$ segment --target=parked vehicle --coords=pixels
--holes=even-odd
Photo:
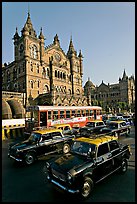
[[[128,160],[130,157],[131,152],[130,151],[130,146],[119,143],[114,137],[110,136],[103,136],[92,139],[83,137],[74,139],[70,152],[64,155],[62,155],[55,159],[50,160],[46,163],[45,168],[45,172],[47,176],[48,181],[64,191],[71,193],[76,194],[80,197],[86,199],[91,195],[94,185],[106,178],[106,177],[119,170],[122,173],[126,173],[128,166]]]
[[[34,131],[33,131],[28,139],[24,141],[17,143],[11,143],[9,146],[8,157],[18,162],[24,162],[28,165],[32,164],[35,160],[42,156],[51,154],[56,152],[59,153],[57,152],[69,153],[71,144],[74,137],[74,136],[68,135],[64,136],[62,133],[62,130],[61,130],[54,128],[44,128],[46,129],[42,129]]]

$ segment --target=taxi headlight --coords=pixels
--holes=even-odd
[[[67,179],[70,184],[72,181],[72,175],[69,173],[68,172]]]
[[[49,169],[50,167],[50,166],[49,162],[46,162],[46,168]]]

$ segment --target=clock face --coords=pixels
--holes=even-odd
[[[58,61],[62,60],[61,59],[61,57],[59,53],[55,53],[55,59]]]

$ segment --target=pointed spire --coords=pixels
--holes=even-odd
[[[69,47],[67,54],[69,57],[72,53],[73,54],[76,56],[77,54],[74,48],[74,46],[72,40],[72,35],[71,35]]]
[[[126,76],[125,68],[124,70],[122,80],[126,80],[127,78],[127,74]]]
[[[21,32],[23,33],[21,34],[25,34],[25,31],[29,32],[29,36],[30,35],[34,37],[37,37],[35,30],[34,31],[33,27],[30,16],[30,12],[28,10],[28,16],[25,24]]]
[[[16,31],[13,38],[14,40],[19,39],[19,37],[17,28],[16,26]]]
[[[42,32],[42,28],[41,26],[40,36],[39,34],[39,39],[45,39],[43,33]]]
[[[81,51],[80,49],[78,57],[81,58],[83,58],[83,56],[81,52]]]
[[[53,44],[54,43],[56,45],[60,45],[59,38],[58,40],[58,35],[56,34],[54,38]]]

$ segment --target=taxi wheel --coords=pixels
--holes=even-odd
[[[128,129],[127,128],[126,135],[129,135],[130,134],[130,130]]]
[[[120,173],[121,171],[121,173],[125,173],[126,172],[128,167],[128,163],[126,159],[123,159],[121,165]]]
[[[93,189],[94,185],[92,179],[88,177],[85,177],[80,191],[80,195],[83,199],[87,199],[90,195]]]
[[[32,165],[30,164],[34,163],[35,159],[35,157],[34,153],[30,152],[28,152],[25,156],[25,163],[28,165]]]
[[[64,144],[63,149],[63,153],[65,153],[65,154],[69,152],[70,150],[70,145],[68,144]]]

